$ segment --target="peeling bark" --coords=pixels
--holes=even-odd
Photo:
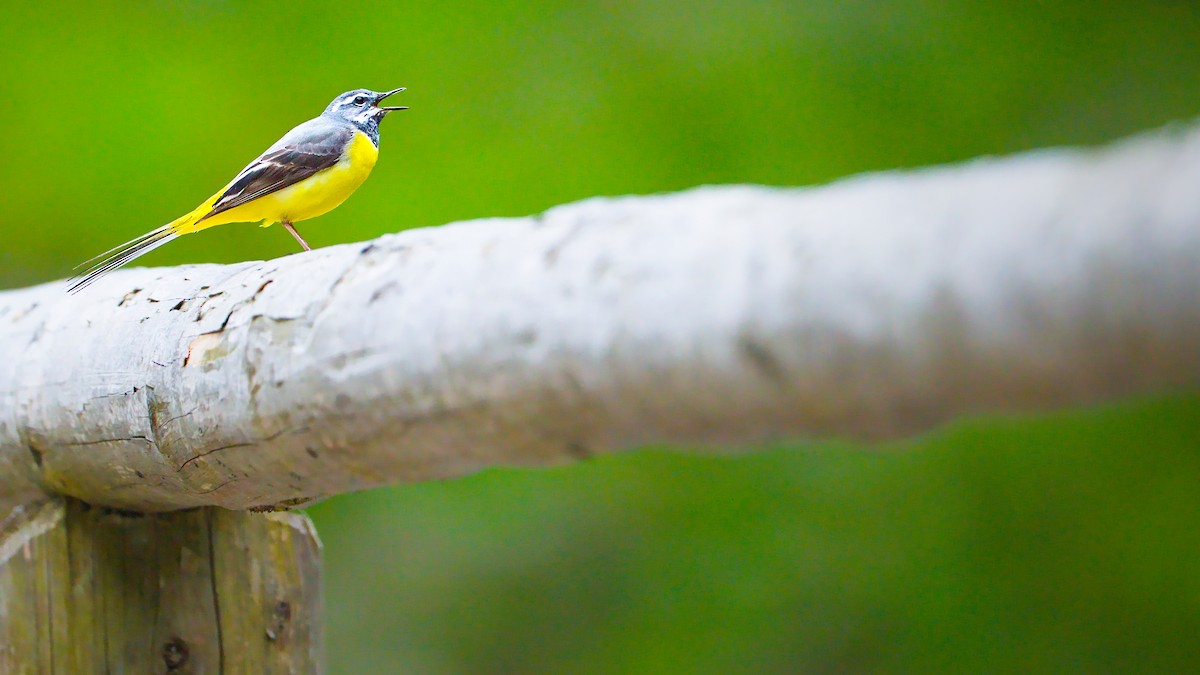
[[[779,437],[889,438],[916,432],[966,413],[1033,411],[1178,386],[1196,386],[1200,368],[1200,129],[1145,135],[1099,151],[1055,150],[922,171],[868,175],[809,190],[714,186],[671,195],[587,200],[531,218],[494,219],[412,231],[267,262],[121,271],[72,298],[59,282],[0,295],[0,506],[30,501],[46,490],[132,511],[161,511],[203,505],[237,508],[282,506],[382,484],[456,476],[490,466],[564,462],[653,442],[736,446]]]

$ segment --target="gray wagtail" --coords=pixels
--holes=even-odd
[[[103,275],[180,236],[218,225],[236,222],[260,222],[263,227],[279,222],[305,250],[312,250],[295,228],[294,223],[322,215],[341,204],[367,179],[378,159],[379,123],[388,112],[408,108],[380,106],[384,99],[405,89],[399,88],[384,93],[361,89],[347,92],[334,99],[321,115],[294,128],[247,166],[227,185],[186,215],[83,263],[88,268],[69,281],[69,292],[78,292]]]

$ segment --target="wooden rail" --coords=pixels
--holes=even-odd
[[[479,221],[404,233],[267,262],[121,271],[73,297],[57,282],[0,296],[0,513],[8,513],[0,551],[0,665],[17,672],[185,668],[195,672],[307,672],[318,662],[316,540],[303,518],[220,511],[291,507],[329,495],[392,483],[450,477],[491,466],[554,464],[656,441],[737,448],[779,436],[889,438],[920,431],[963,414],[1039,410],[1176,387],[1196,387],[1200,373],[1200,129],[1147,134],[1100,150],[1054,150],[929,170],[876,174],[808,190],[713,186],[671,195],[588,200],[530,218]]]

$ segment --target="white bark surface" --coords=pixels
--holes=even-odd
[[[47,489],[101,504],[149,512],[208,504],[236,508],[290,504],[376,485],[456,476],[490,466],[552,464],[651,442],[736,446],[779,437],[887,438],[917,432],[965,413],[1032,411],[1173,387],[1194,387],[1200,379],[1200,130],[1150,134],[1098,151],[1046,151],[931,170],[868,175],[817,188],[709,187],[672,195],[590,200],[553,209],[540,217],[486,220],[413,231],[267,262],[121,271],[72,298],[60,282],[0,295],[0,505],[24,501]]]

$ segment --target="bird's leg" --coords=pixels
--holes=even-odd
[[[281,222],[281,225],[290,233],[303,248],[306,251],[311,251],[312,249],[297,231],[292,223],[286,220]]]

